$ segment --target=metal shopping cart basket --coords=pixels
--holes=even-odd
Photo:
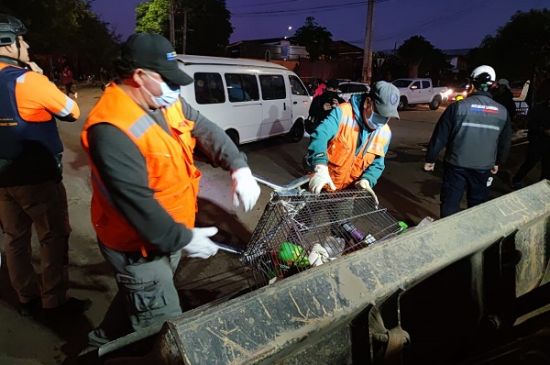
[[[258,181],[275,189],[262,215],[242,256],[241,261],[252,270],[256,285],[261,286],[271,283],[312,267],[327,263],[345,254],[368,247],[403,231],[407,227],[395,219],[385,208],[377,207],[373,198],[367,191],[352,189],[334,192],[323,192],[317,195],[308,192],[300,187],[308,181],[307,177],[300,178],[283,188],[257,177]]]

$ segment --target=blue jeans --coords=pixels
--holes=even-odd
[[[487,180],[491,175],[490,170],[481,170],[464,168],[445,163],[444,167],[444,171],[440,197],[441,202],[440,209],[440,214],[441,218],[445,217],[460,211],[460,202],[466,189],[468,208],[482,203],[488,200],[489,194],[489,189],[487,186]]]

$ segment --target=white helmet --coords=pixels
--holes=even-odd
[[[494,69],[490,66],[486,65],[481,65],[483,66],[479,66],[473,70],[470,76],[474,85],[478,89],[487,89],[492,85],[493,85],[496,80],[496,74]]]

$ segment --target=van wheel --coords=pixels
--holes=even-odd
[[[430,110],[437,110],[439,107],[441,103],[441,98],[438,96],[436,96],[432,101],[429,106]]]
[[[292,143],[296,143],[300,141],[303,137],[305,129],[304,124],[302,119],[298,119],[294,124],[286,136],[287,140]]]
[[[232,129],[228,130],[227,129],[226,133],[236,146],[239,146],[240,140],[239,142],[239,137],[238,132]]]
[[[398,110],[401,111],[408,107],[408,101],[406,97],[402,96],[400,99],[398,106]]]

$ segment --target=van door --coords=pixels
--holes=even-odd
[[[289,81],[291,88],[291,101],[292,105],[291,110],[291,119],[293,123],[299,118],[306,119],[308,115],[311,98],[301,80],[295,75],[289,75]]]
[[[283,75],[279,74],[273,74],[269,75],[259,75],[262,98],[262,121],[260,129],[262,137],[267,137],[282,134],[288,132],[292,126],[291,119],[291,110],[290,99],[287,95],[287,90]]]
[[[228,116],[234,119],[232,124],[235,126],[239,135],[239,139],[242,143],[256,140],[263,137],[261,128],[262,120],[262,106],[259,95],[258,83],[255,75],[251,74],[233,73],[225,73],[224,75],[228,99],[232,110],[228,112]]]

